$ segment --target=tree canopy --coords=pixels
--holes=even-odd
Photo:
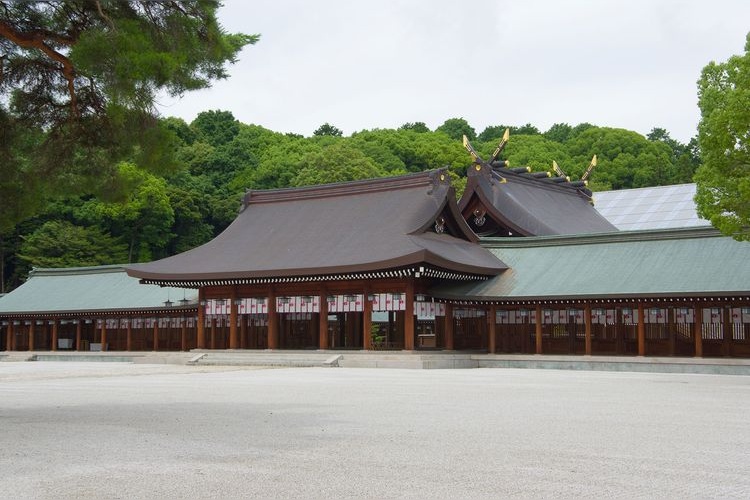
[[[450,118],[437,128],[436,131],[446,133],[450,138],[461,141],[463,135],[466,135],[469,140],[473,140],[477,138],[475,129],[463,118]]]
[[[698,137],[703,163],[696,173],[697,192],[696,199],[699,215],[707,219],[722,232],[739,240],[750,240],[750,34],[748,34],[745,46],[745,54],[732,56],[724,63],[711,62],[703,70],[698,84],[699,107],[701,111],[701,118],[698,129]]]
[[[2,130],[0,192],[7,207],[0,215],[0,231],[7,230],[42,207],[45,196],[63,193],[108,193],[118,180],[116,167],[119,161],[127,160],[156,172],[165,172],[175,165],[172,156],[177,134],[156,117],[154,101],[160,91],[176,96],[191,90],[208,87],[213,80],[227,77],[226,65],[235,61],[239,50],[257,41],[257,35],[226,34],[216,20],[217,0],[172,2],[66,0],[53,2],[0,2],[0,126]]]

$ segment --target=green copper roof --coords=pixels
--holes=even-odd
[[[176,306],[183,297],[183,292],[194,308],[197,302],[197,291],[138,284],[139,279],[129,277],[121,266],[99,266],[93,267],[58,269],[36,269],[31,272],[27,281],[12,292],[0,298],[0,316],[4,315],[30,313],[63,313],[114,310],[124,310],[166,308],[164,302],[170,299]]]
[[[484,282],[438,287],[432,291],[436,297],[472,300],[511,300],[524,299],[620,297],[750,295],[750,244],[719,236],[718,231],[710,229],[679,229],[624,232],[590,235],[484,239],[481,244],[511,268],[499,275]]]

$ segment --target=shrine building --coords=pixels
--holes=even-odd
[[[288,189],[247,191],[237,219],[213,241],[183,253],[150,263],[63,270],[34,270],[26,283],[0,300],[0,341],[6,350],[181,350],[202,349],[431,350],[500,353],[750,357],[750,244],[732,240],[705,226],[620,231],[594,208],[594,199],[585,182],[509,166],[505,161],[484,161],[474,153],[465,191],[458,202],[446,169],[393,177]]]

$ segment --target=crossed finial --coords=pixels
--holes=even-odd
[[[597,157],[598,156],[594,155],[591,160],[589,165],[584,173],[579,181],[586,182],[588,178],[597,164]],[[560,177],[564,178],[569,181],[570,179],[553,159],[552,167],[556,174]]]

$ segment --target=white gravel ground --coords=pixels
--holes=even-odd
[[[446,370],[294,369],[238,369],[96,363],[0,363],[0,498],[36,498],[431,498],[750,498],[750,377],[503,369]]]

